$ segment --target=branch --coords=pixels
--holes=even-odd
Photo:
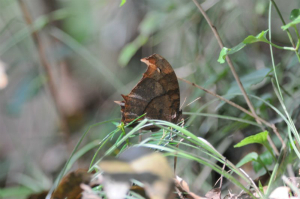
[[[51,95],[54,102],[55,107],[58,113],[60,121],[61,121],[61,130],[66,134],[64,135],[69,135],[70,132],[69,129],[66,119],[64,118],[60,108],[59,105],[57,90],[55,86],[54,79],[52,75],[50,63],[47,60],[45,52],[45,48],[44,48],[40,39],[37,31],[33,31],[32,33],[32,37],[36,46],[41,64],[44,68],[47,76],[49,90]],[[32,19],[27,7],[24,2],[23,0],[18,0],[20,7],[26,22],[30,29],[31,27],[32,29]]]

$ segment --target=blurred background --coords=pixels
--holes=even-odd
[[[147,67],[139,60],[157,52],[171,63],[178,77],[185,78],[214,92],[223,95],[240,92],[227,64],[220,65],[217,61],[220,49],[207,23],[192,0],[129,0],[121,7],[121,0],[0,0],[0,169],[0,190],[12,198],[25,198],[30,193],[49,189],[81,136],[90,126],[102,121],[111,120],[116,121],[92,127],[80,148],[87,146],[91,149],[74,164],[74,169],[88,167],[99,142],[111,131],[115,129],[120,119],[120,107],[113,101],[122,99],[120,94],[128,94],[141,78]],[[179,80],[183,108],[189,131],[206,139],[230,160],[236,164],[248,151],[261,151],[256,145],[240,150],[234,150],[232,146],[246,136],[260,132],[260,128],[241,123],[204,116],[192,116],[187,113],[199,112],[232,116],[247,119],[252,119],[236,109],[217,100],[212,96]],[[268,14],[269,0],[232,0],[228,1],[208,0],[200,2],[216,27],[226,47],[232,47],[238,44],[249,35],[255,35],[268,28]],[[271,70],[270,50],[268,44],[256,43],[231,56],[238,74],[248,92],[264,99],[276,106],[278,103],[268,76]],[[289,111],[298,110],[299,101],[299,64],[294,53],[275,49],[275,61]],[[205,192],[215,184],[214,176],[204,172],[202,165],[185,161],[179,162],[177,173],[188,182],[192,190],[198,193]],[[282,24],[277,13],[273,9],[272,26],[272,41],[281,46],[291,46],[288,37],[281,29]],[[274,123],[282,122],[277,115],[259,101],[252,100],[257,113],[263,118]],[[300,7],[299,0],[275,1],[284,19],[288,22],[291,10]],[[231,96],[230,99],[247,109],[243,96]],[[255,175],[250,164],[249,173]],[[199,97],[194,103],[187,105]],[[293,117],[297,119],[296,112]]]

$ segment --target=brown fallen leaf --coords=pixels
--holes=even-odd
[[[63,199],[67,198],[71,199],[77,199],[81,198],[81,192],[83,191],[79,185],[83,183],[88,185],[91,179],[92,175],[91,173],[87,173],[87,170],[85,169],[79,169],[75,171],[70,173],[63,177],[63,178],[56,189],[53,193],[51,197],[51,199]]]
[[[36,193],[32,194],[27,197],[27,199],[45,199],[46,195],[47,197],[48,191],[42,191],[44,192]]]

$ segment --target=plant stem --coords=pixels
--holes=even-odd
[[[274,0],[271,0],[271,2],[274,6],[283,24],[283,25],[287,25],[286,24],[281,14],[280,10],[279,10],[277,5]],[[296,46],[292,38],[290,31],[287,29],[286,30],[287,34],[291,43],[294,48],[295,50],[296,48]],[[295,52],[297,57],[299,62],[300,62],[300,56],[296,50]]]
[[[42,43],[40,39],[37,31],[32,30],[32,34],[31,34],[37,49],[39,57],[41,64],[44,68],[48,81],[48,87],[52,98],[61,123],[61,129],[64,133],[64,135],[69,135],[70,131],[66,120],[63,116],[63,114],[61,111],[58,99],[58,94],[57,90],[55,86],[54,79],[52,75],[51,66],[46,57],[45,48]],[[23,0],[18,0],[21,9],[23,13],[23,15],[28,26],[32,29],[32,19],[29,11]]]
[[[227,54],[226,59],[226,60],[235,79],[240,89],[241,90],[246,102],[252,113],[251,115],[254,117],[258,124],[261,124],[261,121],[257,115],[253,106],[242,84],[239,77],[236,72],[232,62],[229,56]],[[210,19],[205,12],[199,3],[195,0],[193,0],[193,1],[200,11],[206,20],[213,32],[216,38],[221,49],[223,49],[224,46],[220,37],[215,26],[212,23]],[[271,146],[273,146],[276,148],[273,142],[269,136],[268,137],[268,141],[270,142]],[[278,133],[278,135],[280,140],[282,140],[282,144],[284,144],[283,140],[282,139]],[[276,150],[274,150],[276,155],[280,153]]]

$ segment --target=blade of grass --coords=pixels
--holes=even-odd
[[[129,132],[121,139],[119,140],[121,141],[117,142],[105,152],[104,156],[108,156],[109,155],[119,146],[130,137],[133,133],[137,132],[140,128],[141,127],[146,123],[147,123],[147,121],[149,120],[145,119],[142,121]],[[101,157],[98,161],[91,166],[90,167],[89,171],[93,170],[95,166],[99,163],[102,158]]]
[[[212,117],[222,119],[236,121],[243,123],[245,123],[259,127],[260,127],[260,125],[256,123],[251,121],[238,118],[229,116],[219,115],[215,114],[201,113],[184,112],[182,113],[185,115],[194,115],[208,117]]]

